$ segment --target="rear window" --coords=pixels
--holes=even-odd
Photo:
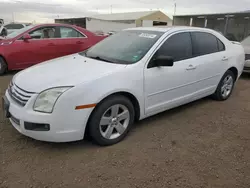
[[[20,29],[25,27],[21,24],[8,24],[4,26],[6,27],[4,28],[9,29]]]
[[[218,50],[220,51],[224,51],[225,49],[225,45],[218,39],[217,38],[218,46]]]
[[[193,55],[195,56],[199,56],[213,53],[224,50],[223,49],[223,44],[219,43],[218,45],[218,39],[213,35],[208,33],[202,32],[191,32],[191,34],[193,45]]]

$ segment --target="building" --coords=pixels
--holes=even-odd
[[[79,18],[57,19],[55,19],[55,23],[65,23],[78,25],[87,29],[91,31],[101,31],[105,32],[112,31],[119,31],[123,29],[134,27],[143,27],[164,25],[164,26],[168,25],[172,25],[172,21],[167,15],[160,11],[146,11],[142,12],[134,12],[122,13],[104,14],[100,14],[89,17]]]
[[[213,29],[218,31],[224,34],[225,35],[232,35],[239,41],[240,41],[244,38],[250,34],[250,11],[243,11],[241,12],[226,13],[208,14],[186,15],[182,15],[174,16],[173,21],[174,25],[194,26],[197,27],[205,27]]]

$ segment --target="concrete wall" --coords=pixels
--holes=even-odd
[[[152,27],[153,25],[153,21],[151,20],[143,20],[142,26],[145,27]]]
[[[134,23],[131,24],[123,23],[108,21],[95,19],[91,18],[93,19],[86,19],[86,29],[90,30],[91,31],[101,31],[105,32],[114,31],[120,31],[127,28],[132,28],[136,26],[136,24]]]
[[[174,25],[179,26],[189,26],[190,22],[190,17],[177,17],[175,18],[174,19]]]

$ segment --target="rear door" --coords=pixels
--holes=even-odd
[[[57,39],[56,43],[58,47],[57,50],[61,57],[62,56],[63,56],[76,53],[83,51],[89,47],[89,41],[86,35],[71,27],[70,27],[61,26],[56,28],[57,38]]]
[[[215,90],[218,84],[221,77],[224,73],[224,69],[225,65],[228,61],[228,57],[225,50],[225,46],[217,37],[210,33],[204,32],[191,32],[191,35],[193,47],[193,64],[194,68],[198,70],[197,81],[197,87],[201,90],[207,91],[207,92]]]

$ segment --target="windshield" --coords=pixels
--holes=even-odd
[[[14,38],[19,35],[28,30],[34,27],[35,26],[32,25],[25,27],[21,29],[15,31],[9,34],[8,34],[6,38],[11,39],[9,38]]]
[[[155,43],[163,34],[163,32],[154,31],[138,30],[126,30],[113,35],[106,38],[102,41],[98,43],[88,50],[79,54],[90,58],[102,60],[108,62],[122,64],[131,64],[136,62],[143,58],[144,56]]]
[[[245,46],[249,45],[250,47],[250,36],[246,37],[242,42],[241,40],[241,44]]]

